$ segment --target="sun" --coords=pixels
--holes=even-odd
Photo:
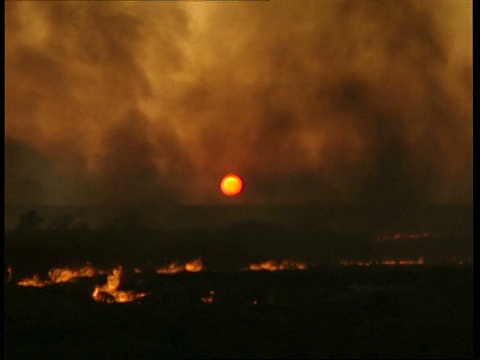
[[[223,177],[220,183],[220,188],[224,195],[230,196],[234,196],[240,194],[242,191],[244,187],[244,183],[241,177],[238,175],[231,173],[232,174],[228,174]]]

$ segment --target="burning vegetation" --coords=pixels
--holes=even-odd
[[[307,266],[305,262],[301,262],[295,261],[285,260],[278,262],[275,260],[267,260],[261,263],[254,263],[250,264],[246,270],[253,271],[269,271],[292,270],[306,270]]]
[[[409,239],[412,240],[417,239],[426,238],[430,236],[430,234],[426,232],[422,233],[411,233],[407,234],[397,233],[390,235],[384,235],[378,236],[374,239],[378,242],[384,241],[399,240],[405,240]]]
[[[14,282],[19,286],[40,288],[59,283],[69,283],[78,278],[93,278],[99,275],[106,275],[106,283],[98,282],[87,291],[95,302],[103,302],[108,304],[133,302],[155,293],[154,287],[149,290],[131,288],[126,284],[129,283],[128,274],[124,271],[124,267],[120,265],[108,271],[97,269],[87,262],[83,267],[75,269],[71,267],[59,268],[51,268],[46,279],[37,274],[30,277],[24,278],[17,282],[13,277],[13,269],[10,265],[6,270],[6,280]],[[371,267],[376,266],[417,266],[425,264],[425,257],[416,258],[389,258],[369,260],[345,259],[340,261],[340,265],[345,266]],[[306,270],[314,265],[299,261],[285,260],[279,261],[271,259],[258,263],[253,263],[239,270],[255,272],[261,271],[268,272],[295,270]],[[153,273],[173,275],[186,272],[193,273],[204,271],[203,261],[199,258],[185,263],[177,261],[160,268],[152,269]],[[217,302],[217,291],[211,290],[195,298],[205,304],[213,304]],[[139,275],[145,272],[139,267],[132,267],[132,273]],[[452,258],[450,264],[459,264],[463,265],[463,261]],[[249,299],[250,304],[257,305],[260,301]]]
[[[61,283],[69,282],[77,278],[86,277],[94,277],[98,274],[106,273],[102,270],[98,270],[94,268],[91,264],[87,262],[85,266],[79,269],[74,269],[69,267],[63,268],[55,268],[51,269],[48,273],[48,279],[42,280],[38,274],[33,275],[33,277],[29,278],[25,278],[19,281],[16,285],[22,286],[39,287],[43,287],[49,285]]]
[[[200,301],[206,304],[212,304],[214,302],[215,292],[214,290],[210,290],[209,293],[209,295],[201,298]]]
[[[167,265],[156,270],[157,274],[175,274],[183,272],[192,272],[196,273],[204,270],[203,261],[199,258],[188,262],[183,264],[179,262],[173,262]]]
[[[97,275],[97,273],[104,273],[101,271],[97,271],[91,264],[87,263],[85,266],[77,270],[69,268],[55,268],[49,271],[48,275],[51,281],[55,283],[65,282],[69,282],[73,279],[81,277],[93,277]]]
[[[70,282],[77,278],[85,277],[92,278],[98,275],[103,275],[109,273],[104,270],[95,269],[88,261],[85,266],[78,269],[74,269],[69,267],[63,268],[53,268],[48,273],[48,279],[42,280],[38,273],[29,278],[24,278],[17,283],[18,286],[33,287],[43,287],[54,284]],[[92,296],[95,301],[104,301],[108,303],[116,302],[121,303],[131,302],[146,296],[146,293],[138,293],[131,291],[120,290],[123,272],[122,266],[113,269],[107,277],[107,283],[103,285],[97,285],[94,290]]]
[[[123,266],[119,266],[112,270],[111,274],[108,275],[107,279],[107,283],[103,285],[96,285],[91,297],[96,301],[100,302],[115,303],[113,302],[122,303],[132,302],[142,298],[148,295],[147,293],[121,290],[121,286],[123,271]]]
[[[17,283],[19,286],[34,287],[43,287],[47,285],[52,284],[50,282],[41,280],[40,276],[36,274],[32,276],[34,277],[29,278],[25,278],[21,280]]]
[[[424,257],[421,257],[417,259],[386,259],[381,261],[365,260],[358,261],[348,260],[343,260],[339,263],[343,266],[372,266],[385,265],[389,266],[396,265],[403,265],[401,266],[410,265],[424,265],[425,261]]]

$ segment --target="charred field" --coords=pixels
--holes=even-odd
[[[244,223],[214,230],[196,229],[180,231],[150,230],[131,220],[127,225],[120,221],[114,226],[92,229],[87,226],[63,226],[6,231],[5,256],[7,271],[5,285],[5,359],[161,359],[224,358],[469,358],[473,358],[473,277],[472,254],[473,236],[436,233],[427,228],[431,235],[386,236],[379,240],[376,232],[340,232],[309,228],[296,229],[255,222]],[[130,302],[114,297],[117,290],[143,295]],[[79,268],[85,265],[84,276],[74,277],[64,268]],[[41,287],[20,286],[21,279],[39,280]],[[108,294],[93,298],[97,289],[104,289]],[[423,233],[425,226],[405,230],[405,235],[420,229]],[[283,268],[281,260],[289,260]]]
[[[374,266],[370,267],[337,267],[271,272],[207,272],[161,275],[154,273],[138,274],[130,279],[130,288],[149,292],[148,296],[131,303],[109,303],[93,301],[91,294],[96,284],[105,282],[105,275],[37,288],[19,286],[13,283],[7,283],[5,297],[6,359],[114,359],[260,358],[473,358],[473,273],[471,267],[398,267]],[[208,294],[214,294],[209,302]]]

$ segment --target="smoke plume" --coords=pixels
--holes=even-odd
[[[438,1],[348,0],[295,2],[279,0],[267,2],[184,3],[168,2],[6,2],[6,156],[7,200],[12,202],[33,201],[46,204],[138,204],[242,202],[249,203],[354,203],[385,204],[472,203],[472,4],[468,1]],[[243,176],[247,185],[240,199],[226,199],[217,191],[221,176],[234,170]]]

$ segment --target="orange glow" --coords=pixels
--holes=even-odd
[[[178,263],[180,262],[174,262],[161,268],[159,268],[155,271],[159,274],[176,274],[182,272],[199,272],[203,270],[204,269],[202,260],[200,259],[195,259],[183,264]]]
[[[209,293],[209,295],[205,297],[202,297],[200,300],[204,303],[208,304],[212,304],[214,300],[215,292],[216,291],[211,290]]]
[[[103,272],[100,270],[96,270],[92,265],[87,262],[85,266],[77,270],[70,268],[54,268],[49,271],[48,274],[49,279],[45,280],[41,280],[39,275],[35,275],[31,278],[25,278],[19,281],[17,285],[21,286],[42,287],[53,284],[60,283],[68,282],[76,278],[83,277],[93,277]]]
[[[91,297],[96,301],[99,302],[101,301],[109,303],[125,303],[134,301],[144,297],[148,295],[147,293],[137,293],[130,291],[119,290],[121,283],[122,278],[123,270],[122,266],[118,266],[117,268],[113,269],[111,273],[107,278],[107,283],[103,285],[96,285]]]
[[[413,239],[417,239],[429,237],[429,233],[426,232],[421,234],[419,233],[412,233],[408,234],[396,233],[392,235],[388,235],[378,236],[374,239],[378,242],[382,241],[395,240]]]
[[[237,195],[241,193],[244,187],[244,183],[242,179],[238,175],[234,174],[228,174],[223,177],[220,184],[220,188],[223,193],[224,194],[228,196],[233,196]]]
[[[185,271],[190,272],[199,272],[203,270],[203,264],[200,258],[199,259],[193,260],[185,264]]]
[[[291,270],[303,270],[307,269],[307,265],[303,262],[298,262],[287,260],[285,260],[279,263],[275,260],[268,260],[261,263],[253,263],[248,266],[248,270],[253,271],[268,271]]]
[[[179,264],[176,262],[175,262],[161,268],[159,268],[155,271],[159,274],[174,274],[179,273],[184,271],[184,266]]]
[[[32,278],[25,278],[21,280],[16,284],[20,286],[35,287],[43,287],[49,284],[48,281],[44,281],[40,279],[39,275],[35,274]]]
[[[364,261],[341,260],[340,264],[344,266],[367,266],[384,265],[388,266],[397,265],[424,265],[424,257],[421,257],[417,259],[387,259],[380,261],[370,261],[372,260]]]
[[[83,277],[92,277],[96,276],[96,271],[91,264],[87,263],[85,266],[77,270],[70,268],[57,268],[51,269],[48,273],[50,280],[54,283],[68,282],[76,278]]]

